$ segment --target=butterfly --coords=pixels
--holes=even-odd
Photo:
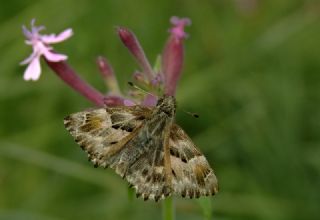
[[[151,199],[157,201],[165,198],[171,195],[178,195],[189,198],[197,198],[201,196],[210,196],[218,193],[218,182],[213,170],[204,156],[180,126],[175,124],[176,102],[174,96],[162,96],[158,101],[155,107],[147,107],[138,105],[132,106],[107,107],[75,113],[68,116],[64,119],[64,125],[84,151],[87,152],[89,159],[96,167],[112,168],[118,174],[129,182],[130,186],[135,189],[137,197],[141,197],[145,200]]]

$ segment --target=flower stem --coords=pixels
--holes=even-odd
[[[173,198],[171,197],[166,198],[163,202],[162,206],[163,212],[163,220],[173,220],[175,219],[174,214],[175,214],[174,211]]]
[[[212,218],[212,211],[213,213],[212,206],[212,202],[211,198],[206,197],[202,197],[197,200],[197,202],[200,206],[202,210],[203,215],[203,219],[206,220],[211,220]]]
[[[45,60],[48,65],[64,82],[70,86],[76,91],[78,92],[85,97],[90,101],[96,105],[99,106],[104,106],[104,95],[95,89],[79,77],[75,71],[65,62],[64,61],[58,62],[51,62],[45,59]]]

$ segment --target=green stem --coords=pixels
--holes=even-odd
[[[203,217],[204,220],[211,220],[212,218],[212,202],[211,198],[205,197],[201,197],[203,198],[199,198],[197,201],[201,208],[202,209]]]
[[[174,217],[175,212],[174,214],[174,211],[173,198],[171,197],[169,197],[164,200],[162,206],[163,204],[163,220],[172,220],[176,219]]]

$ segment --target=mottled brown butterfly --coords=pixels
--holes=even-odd
[[[218,184],[217,179],[212,169],[203,154],[196,147],[188,136],[181,127],[174,123],[176,107],[176,99],[172,96],[164,96],[158,100],[156,107],[152,108],[138,105],[132,106],[106,107],[76,113],[66,117],[64,121],[65,126],[83,150],[87,152],[89,159],[93,162],[94,166],[111,167],[118,174],[129,182],[130,186],[134,187],[137,197],[141,196],[144,200],[151,199],[157,201],[171,195],[181,195],[182,197],[195,198],[202,196],[210,196],[216,194],[218,190]]]

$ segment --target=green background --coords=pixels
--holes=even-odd
[[[31,48],[24,45],[21,30],[21,24],[28,24],[32,18],[37,18],[37,24],[47,25],[48,33],[57,33],[71,26],[76,34],[69,40],[55,46],[56,50],[69,56],[68,62],[88,81],[102,92],[105,88],[95,64],[95,58],[99,55],[107,56],[115,69],[123,91],[133,71],[139,68],[115,33],[114,26],[121,25],[131,28],[140,40],[149,59],[153,62],[161,51],[168,35],[169,18],[174,15],[191,18],[193,23],[187,30],[190,35],[186,42],[184,73],[178,87],[177,96],[179,108],[199,113],[200,119],[195,119],[178,110],[177,121],[187,132],[203,152],[215,169],[219,180],[220,193],[210,199],[190,200],[175,198],[176,219],[299,219],[320,219],[320,150],[319,146],[320,114],[319,108],[320,94],[320,2],[315,0],[271,0],[267,1],[249,0],[154,1],[142,0],[133,1],[79,0],[34,1],[12,0],[1,1],[0,16],[0,219],[37,219],[45,220],[68,219],[161,219],[161,203],[147,202],[128,196],[127,184],[111,170],[95,169],[64,128],[62,120],[68,114],[92,107],[91,103],[65,85],[43,62],[41,79],[36,82],[25,82],[22,78],[24,68],[18,63],[30,54]]]

